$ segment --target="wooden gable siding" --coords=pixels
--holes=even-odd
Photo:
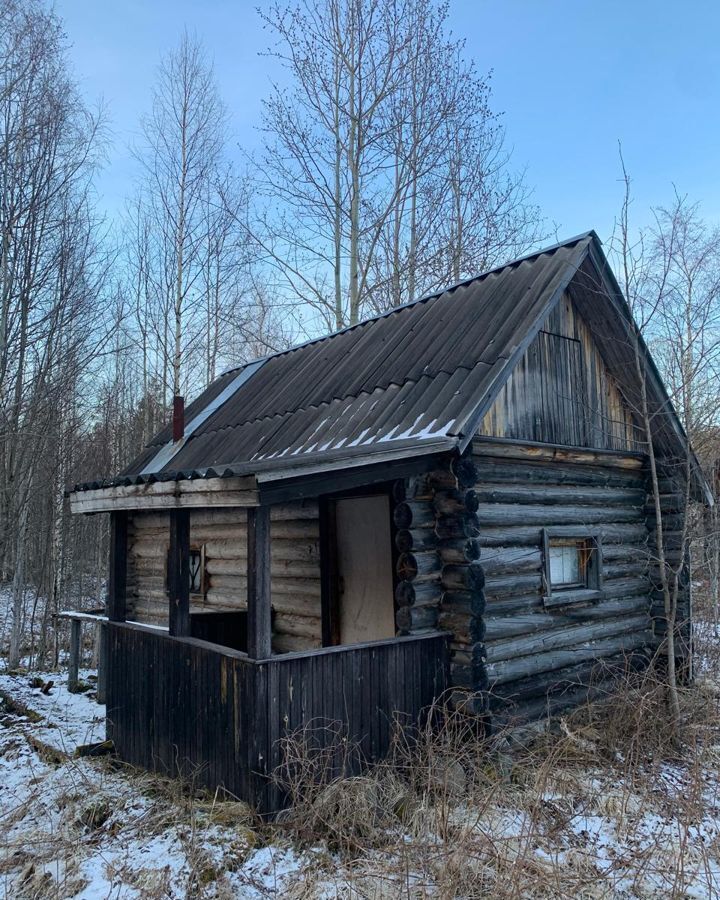
[[[319,522],[317,501],[299,501],[273,507],[271,513],[271,590],[274,619],[273,652],[279,652],[317,648],[321,643]],[[246,609],[247,583],[247,545],[246,512],[241,509],[209,509],[190,511],[190,545],[205,545],[207,590],[204,603],[191,597],[191,612],[230,612]],[[166,579],[167,554],[169,543],[169,513],[135,513],[129,522],[128,553],[128,619],[148,624],[166,624],[168,619],[168,601]]]
[[[579,315],[569,297],[565,295],[516,367],[479,427],[479,434],[486,436],[613,450],[641,450],[641,433],[615,380],[608,371],[587,325]]]

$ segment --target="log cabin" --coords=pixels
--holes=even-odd
[[[220,376],[116,478],[76,485],[69,493],[73,513],[110,513],[111,537],[106,633],[108,734],[122,759],[149,769],[188,774],[272,812],[283,802],[272,775],[281,760],[283,736],[311,722],[339,721],[369,761],[386,753],[394,714],[412,723],[439,697],[492,724],[529,726],[590,697],[612,672],[645,666],[661,645],[667,629],[657,587],[653,505],[649,503],[648,448],[651,440],[660,471],[666,552],[684,570],[676,632],[678,661],[689,673],[691,656],[691,591],[686,559],[680,559],[680,498],[687,485],[698,502],[712,503],[707,484],[595,233],[589,232],[330,335],[238,367]],[[644,390],[652,424],[650,435],[638,412]]]

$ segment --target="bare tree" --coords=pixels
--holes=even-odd
[[[429,0],[299,0],[289,7],[274,5],[263,18],[278,40],[271,52],[289,72],[291,88],[275,85],[265,105],[265,147],[258,166],[259,193],[266,204],[254,233],[277,275],[279,290],[310,306],[327,329],[355,323],[361,315],[407,301],[423,291],[480,269],[499,254],[524,249],[538,237],[538,211],[530,206],[521,178],[510,174],[498,117],[490,111],[488,84],[463,57],[463,44],[447,35],[447,4]]]
[[[11,0],[0,8],[0,497],[0,551],[2,578],[11,581],[13,611],[9,659],[10,666],[19,664],[27,582],[42,577],[45,585],[55,582],[63,550],[58,520],[64,471],[62,465],[53,465],[51,481],[44,480],[51,459],[61,451],[67,399],[72,396],[91,362],[104,346],[112,326],[102,307],[102,285],[107,265],[97,241],[98,225],[92,214],[90,187],[100,145],[100,120],[88,111],[68,74],[64,40],[58,19],[35,0]],[[53,539],[33,542],[40,546],[35,559],[30,552],[39,496],[50,495],[50,520],[55,525],[40,532]]]
[[[658,424],[665,411],[651,395],[641,336],[651,345],[663,371],[664,380],[691,443],[700,447],[715,428],[720,407],[717,379],[720,360],[720,235],[701,221],[696,208],[677,195],[672,207],[658,210],[654,227],[632,237],[630,221],[631,183],[623,162],[624,200],[613,245],[621,277],[621,285],[637,322],[632,345],[635,374],[639,388],[636,409],[642,427],[649,461],[655,571],[665,625],[665,649],[670,707],[675,722],[680,720],[677,661],[689,658],[690,648],[678,646],[678,640],[691,643],[689,615],[681,611],[679,601],[690,592],[688,564],[690,545],[694,538],[696,463],[690,446],[682,455],[671,457],[658,446]]]
[[[178,47],[161,62],[153,95],[151,112],[143,121],[144,145],[136,152],[145,174],[141,191],[147,205],[140,211],[141,229],[148,228],[150,279],[154,294],[153,323],[158,345],[164,357],[163,378],[175,396],[184,393],[182,362],[205,325],[199,304],[194,302],[202,293],[202,277],[207,273],[208,197],[214,190],[225,142],[226,113],[218,93],[212,68],[199,41],[184,32]]]

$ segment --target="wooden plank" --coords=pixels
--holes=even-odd
[[[189,566],[190,544],[190,525],[189,514],[184,510],[174,510],[170,516],[170,545],[168,565],[169,609],[169,629],[171,635],[186,636],[190,635],[190,581]]]
[[[77,693],[79,688],[79,662],[81,647],[81,622],[76,619],[72,619],[70,625],[70,642],[69,653],[68,676],[67,686],[70,693]]]
[[[252,506],[258,503],[257,488],[254,476],[240,476],[228,478],[212,478],[148,483],[137,485],[126,485],[82,491],[75,491],[70,494],[71,513],[81,513],[138,509],[157,509],[181,507]]]
[[[264,659],[271,655],[271,639],[272,635],[271,616],[271,590],[270,507],[262,506],[248,511],[247,544],[248,572],[247,587],[248,629],[248,654],[251,658]]]
[[[128,517],[127,512],[112,512],[110,526],[108,593],[107,615],[110,621],[120,622],[125,621],[127,612],[127,562],[128,540]]]
[[[322,632],[322,646],[332,646],[340,643],[339,593],[338,589],[336,504],[331,500],[325,497],[320,499],[319,513],[320,537],[321,604]]]
[[[102,705],[106,704],[107,692],[107,668],[109,655],[108,650],[108,646],[107,629],[104,623],[98,623],[97,628],[97,639],[98,661],[97,680],[96,697],[97,703]]]

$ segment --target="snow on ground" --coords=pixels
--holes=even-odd
[[[69,694],[64,675],[41,675],[43,682],[55,682],[47,695],[30,685],[34,675],[0,675],[0,692],[43,717],[37,723],[0,705],[0,897],[14,900],[56,898],[131,900],[135,898],[234,897],[284,897],[285,883],[301,872],[306,860],[287,846],[260,846],[261,835],[250,812],[243,804],[213,803],[212,799],[184,796],[179,785],[113,766],[108,758],[72,758],[76,745],[104,739],[104,710],[90,694]]]
[[[716,663],[703,662],[699,688],[711,716],[688,737],[687,745],[674,761],[645,759],[625,767],[620,753],[609,763],[592,749],[604,744],[588,730],[567,745],[579,752],[556,755],[553,743],[491,784],[480,802],[463,792],[406,797],[370,831],[366,843],[343,855],[316,830],[299,838],[289,825],[263,826],[243,803],[219,802],[184,785],[123,767],[108,757],[74,758],[75,747],[104,739],[104,707],[97,705],[92,687],[83,694],[69,694],[64,673],[0,674],[0,897],[15,900],[118,900],[266,898],[439,898],[492,896],[496,898],[720,898],[720,683]],[[84,669],[81,680],[92,686],[95,673]],[[717,641],[709,631],[702,640]]]

